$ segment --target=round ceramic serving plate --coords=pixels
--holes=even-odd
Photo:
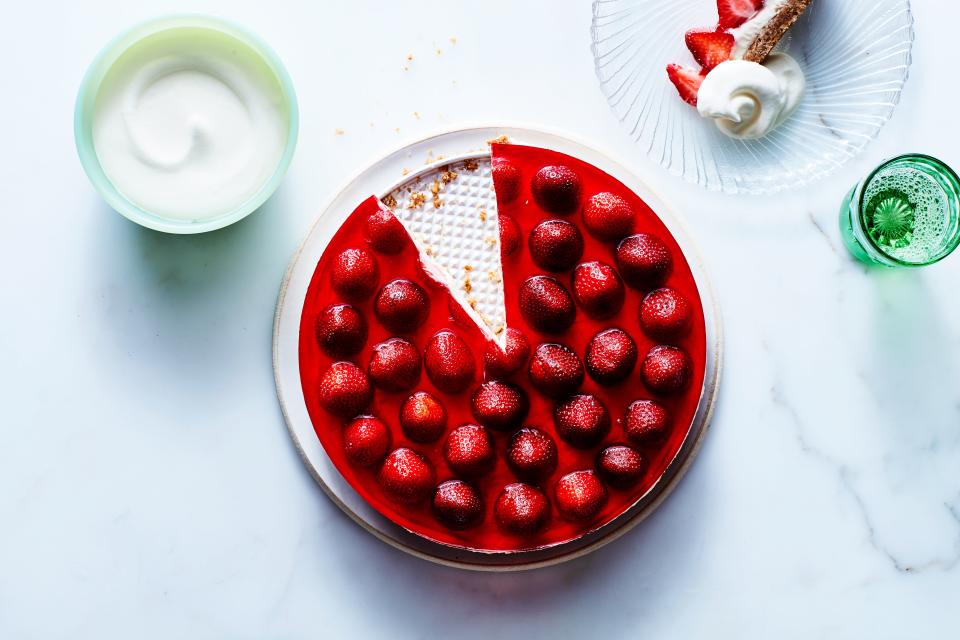
[[[329,497],[352,519],[382,540],[413,555],[444,564],[479,570],[517,570],[557,563],[587,553],[620,536],[654,510],[676,485],[697,451],[709,423],[719,383],[722,339],[719,313],[702,262],[685,229],[658,195],[617,163],[590,147],[555,134],[515,127],[483,127],[446,132],[411,144],[373,163],[336,196],[319,217],[292,260],[280,290],[274,328],[274,367],[278,396],[290,434],[308,469]],[[608,523],[576,539],[553,546],[514,552],[479,552],[442,544],[412,533],[381,516],[342,477],[324,451],[309,417],[303,394],[299,366],[299,330],[305,297],[315,267],[332,236],[357,204],[372,194],[382,197],[443,170],[449,164],[490,155],[487,141],[506,135],[510,142],[547,148],[577,157],[614,176],[647,202],[667,226],[684,253],[696,281],[704,308],[707,345],[704,381],[697,410],[681,448],[661,478],[630,508]],[[424,167],[411,173],[410,167]]]
[[[612,110],[641,150],[673,174],[717,192],[761,194],[799,187],[826,176],[860,153],[892,115],[908,75],[914,32],[909,0],[815,0],[777,47],[798,60],[807,80],[806,94],[794,114],[772,133],[758,140],[731,140],[680,98],[665,71],[668,62],[693,67],[695,63],[683,40],[686,30],[717,25],[716,0],[594,0],[591,35],[596,72]]]

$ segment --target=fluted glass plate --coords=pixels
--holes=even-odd
[[[693,67],[695,63],[684,43],[684,33],[691,28],[716,25],[717,15],[715,0],[595,0],[593,5],[592,44],[597,75],[611,108],[641,149],[670,172],[709,189],[731,193],[769,193],[801,186],[827,175],[858,154],[875,137],[896,106],[908,74],[913,38],[913,23],[909,0],[815,0],[777,48],[796,58],[806,76],[808,90],[793,116],[763,139],[746,141],[730,139],[679,97],[664,68],[671,62]]]

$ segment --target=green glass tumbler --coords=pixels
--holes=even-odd
[[[960,179],[950,167],[933,157],[919,154],[907,154],[890,159],[879,166],[848,193],[840,209],[840,232],[845,245],[853,256],[865,263],[893,267],[918,267],[933,264],[950,254],[960,243]]]

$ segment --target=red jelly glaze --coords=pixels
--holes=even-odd
[[[595,394],[609,410],[613,425],[598,445],[579,451],[558,438],[552,416],[555,401],[532,389],[525,365],[503,379],[524,390],[531,406],[523,425],[539,428],[556,442],[557,466],[537,484],[551,503],[555,500],[554,487],[560,478],[576,470],[596,469],[597,456],[605,447],[625,441],[622,419],[631,401],[654,398],[668,408],[673,418],[669,433],[659,441],[634,445],[646,463],[642,476],[629,488],[610,492],[602,508],[588,522],[562,519],[552,504],[545,525],[534,533],[517,536],[498,527],[492,510],[504,487],[519,480],[506,462],[507,446],[515,431],[491,432],[497,457],[490,471],[469,480],[484,505],[477,526],[457,531],[437,520],[430,500],[407,505],[387,499],[377,482],[378,465],[368,468],[350,464],[344,453],[343,425],[351,420],[335,418],[321,408],[318,391],[319,378],[334,360],[320,350],[313,331],[317,316],[327,305],[347,302],[330,287],[329,270],[341,250],[364,246],[375,255],[381,273],[377,289],[393,278],[409,279],[422,287],[429,298],[429,313],[422,325],[402,336],[422,351],[435,333],[447,328],[460,336],[472,351],[476,362],[475,381],[459,393],[444,393],[424,374],[411,392],[389,392],[378,388],[367,412],[379,418],[389,429],[393,447],[407,447],[424,456],[435,469],[437,484],[460,477],[449,467],[442,452],[446,436],[427,444],[411,441],[399,426],[399,406],[415,391],[425,390],[442,402],[448,414],[447,431],[475,420],[471,410],[471,396],[485,379],[483,362],[488,343],[480,330],[468,322],[457,321],[457,306],[446,289],[426,277],[411,241],[395,254],[376,253],[365,236],[366,218],[383,208],[375,198],[368,199],[343,223],[320,259],[305,300],[300,333],[300,369],[306,403],[318,437],[340,473],[379,513],[413,532],[444,543],[485,550],[521,550],[568,541],[606,523],[634,504],[661,476],[683,442],[697,406],[703,381],[706,344],[702,307],[693,276],[674,239],[649,207],[626,187],[598,169],[566,155],[539,148],[497,144],[492,147],[495,160],[517,168],[519,193],[508,203],[498,197],[498,210],[516,221],[522,241],[514,254],[503,258],[508,325],[523,332],[532,349],[542,343],[558,342],[571,347],[582,360],[588,340],[600,331],[614,326],[624,330],[635,340],[641,358],[655,343],[640,329],[639,306],[645,292],[627,288],[624,305],[612,317],[598,321],[579,310],[574,326],[559,334],[549,335],[532,330],[519,313],[518,294],[522,282],[533,275],[551,275],[569,287],[571,273],[548,274],[534,265],[527,246],[530,230],[543,220],[557,217],[537,207],[530,192],[531,177],[545,165],[564,165],[579,174],[582,201],[600,192],[611,192],[627,201],[636,215],[632,232],[654,234],[670,249],[674,270],[662,285],[674,288],[684,296],[692,308],[691,331],[673,343],[687,351],[693,365],[687,391],[662,398],[645,388],[636,369],[624,382],[603,388],[587,376],[577,392]],[[365,369],[373,345],[395,336],[375,318],[372,297],[353,303],[367,321],[369,335],[363,348],[349,359]],[[596,260],[615,266],[616,240],[600,241],[580,227],[585,246],[581,262]],[[564,219],[581,226],[580,215]]]

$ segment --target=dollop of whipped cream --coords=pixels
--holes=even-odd
[[[800,103],[805,89],[806,83],[802,70],[794,59],[783,53],[772,53],[763,64],[736,59],[723,62],[710,71],[704,79],[698,93],[697,108],[702,117],[713,119],[721,132],[733,138],[744,139],[755,139],[767,135],[789,117]]]

